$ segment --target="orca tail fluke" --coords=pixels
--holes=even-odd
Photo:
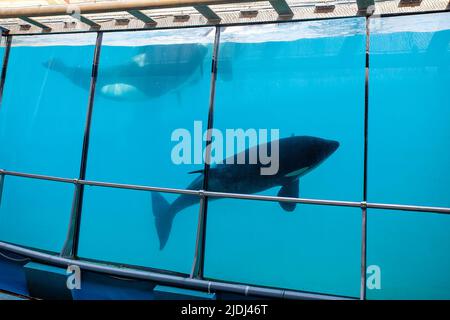
[[[170,209],[170,205],[166,199],[160,194],[156,192],[152,192],[152,206],[153,214],[155,218],[155,225],[157,232],[160,244],[160,250],[162,250],[165,246],[169,237],[174,217]]]

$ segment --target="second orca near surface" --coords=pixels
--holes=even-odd
[[[261,168],[269,166],[259,163],[247,163],[250,154],[259,154],[259,148],[264,147],[267,153],[271,152],[272,142],[255,146],[232,156],[234,161],[223,160],[223,164],[212,165],[208,173],[208,191],[249,194],[258,193],[276,186],[281,186],[277,196],[284,197],[299,197],[299,178],[315,168],[336,151],[339,146],[339,142],[310,136],[294,136],[278,140],[279,151],[278,164],[278,171],[272,175],[261,175]],[[190,206],[199,202],[198,196],[188,195],[180,195],[171,205],[158,192],[152,192],[152,207],[155,220],[155,224],[160,244],[160,251],[164,248],[169,237],[174,217],[177,213]],[[192,172],[201,174],[185,189],[198,190],[203,189],[203,170]],[[287,202],[278,202],[285,211],[293,211],[297,203]],[[245,155],[246,164],[240,164],[235,160]]]

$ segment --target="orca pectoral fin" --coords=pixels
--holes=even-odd
[[[203,173],[204,171],[204,169],[199,169],[201,170],[197,170],[189,172],[188,173],[188,174]]]
[[[299,181],[300,180],[296,179],[287,184],[283,185],[281,189],[279,190],[278,195],[280,197],[289,197],[298,198],[299,196]],[[290,212],[294,211],[296,207],[296,203],[290,202],[279,202],[280,206],[286,211]]]

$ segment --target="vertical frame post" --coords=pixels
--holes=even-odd
[[[3,59],[3,63],[0,78],[0,108],[1,108],[4,86],[6,78],[8,64],[12,40],[12,36],[7,34],[6,38],[6,42],[5,51]]]
[[[214,105],[215,99],[216,83],[220,37],[221,27],[216,26],[214,45],[212,59],[209,105],[206,146],[205,151],[205,161],[203,177],[203,190],[208,190],[208,186],[209,172],[211,157],[212,130],[213,126]],[[197,232],[196,249],[192,269],[191,278],[203,278],[205,248],[207,212],[208,200],[206,196],[202,195],[200,201],[199,218]]]
[[[4,86],[6,78],[8,62],[9,62],[9,57],[12,40],[12,36],[10,35],[6,35],[6,40],[5,51],[4,53],[2,66],[0,78],[0,109],[1,107],[3,94]],[[0,206],[1,206],[3,190],[5,176],[3,172],[4,171],[0,171]],[[3,33],[1,35],[3,38]]]
[[[1,207],[2,199],[3,189],[5,176],[1,170],[0,173],[0,209]]]
[[[86,175],[87,160],[88,154],[90,134],[92,116],[94,104],[95,91],[98,72],[98,67],[102,42],[103,36],[103,32],[98,32],[96,42],[93,61],[90,87],[86,118],[81,157],[79,177],[80,180],[84,180]],[[60,256],[73,258],[77,256],[82,207],[84,191],[84,185],[79,184],[75,180],[75,190],[72,205],[72,209],[67,236]]]
[[[367,209],[366,205],[367,201],[367,180],[368,146],[368,128],[369,98],[369,70],[370,48],[370,18],[369,14],[366,18],[366,22],[365,26],[366,30],[366,41],[365,64],[365,89],[364,134],[364,171],[363,194],[362,219],[361,246],[361,272],[360,295],[361,300],[366,300],[366,283],[367,261]]]

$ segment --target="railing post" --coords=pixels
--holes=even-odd
[[[366,38],[365,67],[365,91],[364,114],[365,114],[364,121],[364,171],[363,194],[362,219],[361,242],[361,267],[360,300],[366,300],[366,283],[367,261],[367,174],[368,166],[367,168],[368,160],[368,129],[369,99],[369,69],[370,47],[370,24],[369,15],[367,15],[365,20]]]
[[[0,170],[0,207],[1,209],[2,198],[4,182],[4,176],[5,178],[3,171],[4,170]]]
[[[96,42],[92,70],[87,111],[86,117],[84,134],[80,165],[79,180],[85,180],[89,145],[90,133],[92,116],[94,104],[95,91],[102,40],[103,36],[103,32],[98,32]],[[72,209],[67,236],[61,254],[64,257],[76,257],[78,249],[78,245],[83,197],[84,191],[84,185],[80,184],[75,179],[75,190],[72,205]]]
[[[203,190],[208,190],[208,183],[211,154],[212,132],[215,96],[217,72],[220,37],[221,28],[217,26],[216,27],[212,61],[209,106],[207,130],[207,134],[205,154],[205,161],[203,177]],[[208,197],[201,192],[198,226],[197,233],[196,248],[192,270],[191,277],[199,278],[203,278],[204,260],[205,249],[206,231],[207,213]]]

